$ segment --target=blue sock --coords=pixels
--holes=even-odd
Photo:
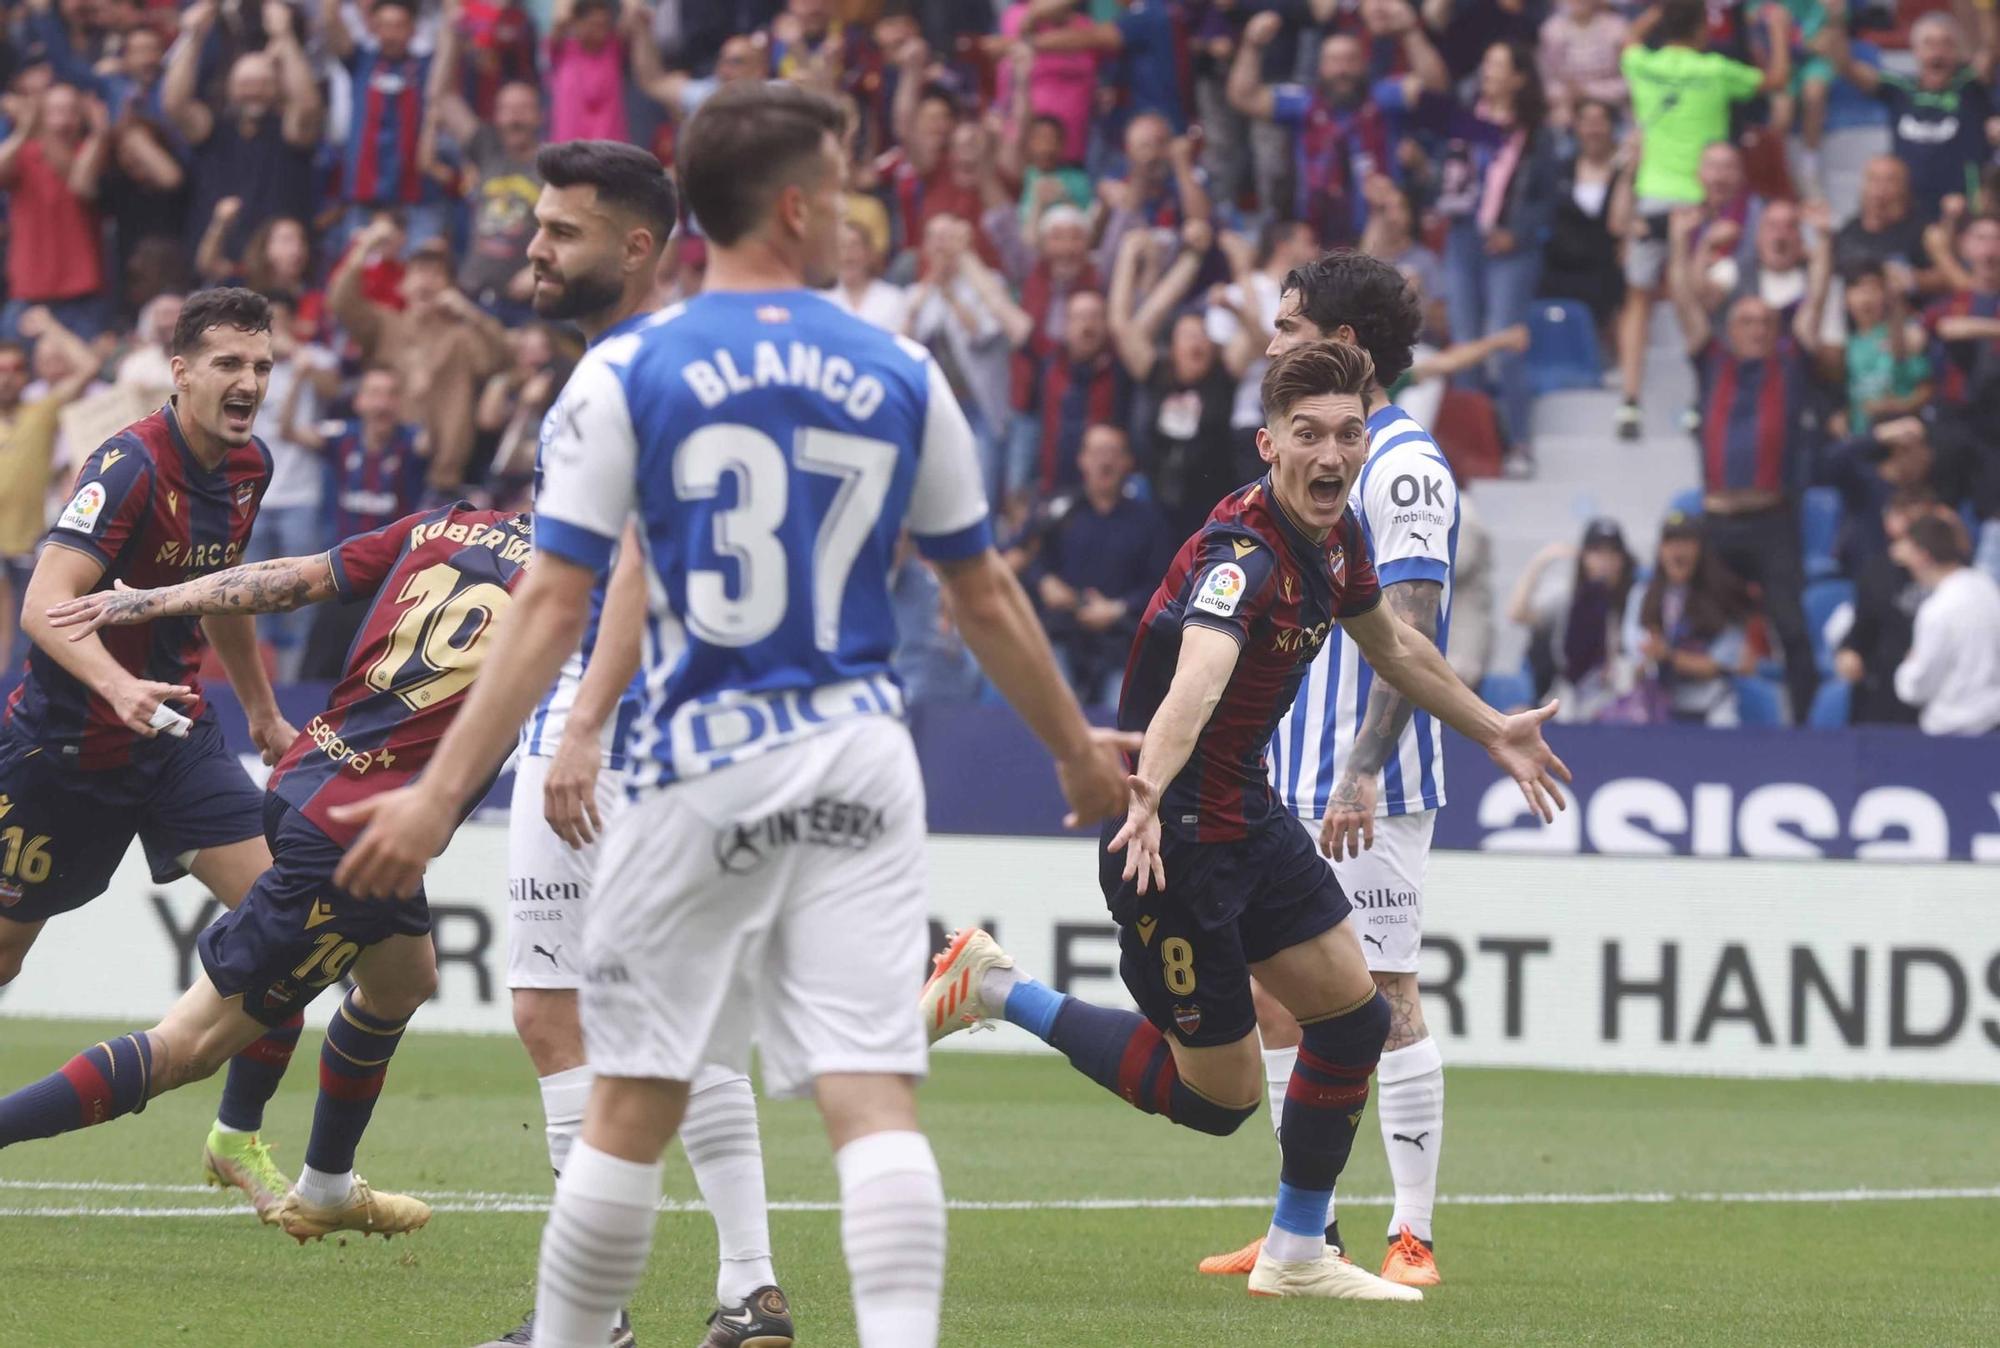
[[[1021,978],[1009,991],[1003,1011],[1004,1018],[1047,1043],[1057,1017],[1068,997],[1031,978]]]
[[[385,1078],[387,1066],[400,1041],[407,1022],[390,1022],[359,1009],[351,991],[329,1022],[320,1060],[320,1091],[304,1160],[314,1170],[333,1175],[351,1172],[358,1143],[368,1123]]]
[[[54,1136],[142,1110],[151,1092],[152,1045],[142,1031],[100,1043],[75,1056],[57,1072],[0,1099],[0,1148],[23,1141]]]
[[[1328,1226],[1328,1217],[1334,1192],[1331,1188],[1323,1190],[1309,1190],[1296,1187],[1280,1180],[1272,1224],[1281,1230],[1312,1239],[1322,1238]]]
[[[265,1107],[276,1091],[288,1066],[302,1031],[303,1015],[296,1012],[286,1023],[271,1028],[259,1039],[230,1060],[217,1112],[217,1121],[225,1128],[243,1132],[256,1132],[262,1127]]]
[[[1194,1130],[1221,1136],[1229,1135],[1257,1110],[1257,1101],[1235,1108],[1204,1096],[1181,1080],[1169,1045],[1156,1027],[1136,1013],[1099,1007],[1053,991],[1031,980],[1024,980],[1011,989],[1004,1012],[1009,1021],[1028,1028],[1067,1056],[1073,1067],[1142,1112],[1156,1114]]]

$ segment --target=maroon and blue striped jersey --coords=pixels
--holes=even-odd
[[[188,445],[171,402],[107,440],[81,466],[72,498],[48,536],[48,542],[85,553],[105,566],[95,590],[111,589],[116,581],[146,589],[176,584],[235,564],[245,548],[272,470],[271,453],[259,439],[230,452],[214,469],[205,468]],[[37,646],[29,651],[26,674],[7,704],[6,722],[81,770],[97,771],[126,765],[138,740],[106,703]],[[198,671],[207,643],[197,617],[165,617],[146,623],[100,629],[99,639],[123,668],[138,678],[200,689]],[[175,705],[187,716],[198,717],[207,705],[200,699]]]
[[[1367,613],[1380,602],[1380,586],[1361,526],[1350,508],[1323,544],[1315,543],[1276,504],[1268,476],[1228,496],[1214,509],[1205,525],[1181,547],[1144,614],[1130,654],[1117,718],[1120,729],[1144,731],[1167,694],[1178,662],[1183,626],[1197,625],[1225,632],[1241,645],[1238,662],[1185,767],[1166,789],[1160,811],[1162,829],[1197,842],[1239,840],[1283,808],[1269,784],[1264,755],[1273,732],[1293,701],[1301,679],[1338,621]]]
[[[531,523],[526,513],[482,510],[460,503],[409,516],[341,543],[329,553],[338,596],[346,602],[373,597],[326,710],[311,719],[274,769],[268,787],[336,843],[349,846],[360,829],[332,821],[332,808],[407,784],[426,765],[458,710],[485,657],[492,630],[525,572],[533,549]]]

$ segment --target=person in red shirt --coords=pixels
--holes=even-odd
[[[35,305],[47,306],[67,329],[88,340],[104,329],[108,314],[101,295],[104,285],[96,195],[109,148],[109,117],[103,103],[68,84],[55,84],[38,96],[29,94],[13,132],[0,145],[0,187],[8,192],[10,237],[7,252],[8,305],[0,314],[0,337],[16,338],[20,313]]]

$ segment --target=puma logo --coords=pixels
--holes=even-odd
[[[1421,543],[1428,550],[1432,545],[1430,540],[1426,534],[1411,529],[1410,536]]]
[[[1372,934],[1362,933],[1362,939],[1372,944],[1379,950],[1386,952],[1386,946],[1383,939]]]
[[[531,948],[533,953],[539,954],[549,959],[552,965],[559,967],[559,962],[557,958],[557,953],[562,947],[557,947],[552,951],[539,944],[534,944]]]
[[[1420,1151],[1425,1151],[1423,1139],[1427,1137],[1430,1130],[1424,1130],[1413,1136],[1396,1133],[1392,1133],[1392,1140],[1407,1143],[1415,1147]]]

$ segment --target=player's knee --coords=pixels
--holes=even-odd
[[[1378,1059],[1388,1039],[1393,1017],[1389,1002],[1379,989],[1372,997],[1348,1013],[1313,1021],[1303,1027],[1302,1048],[1321,1060],[1341,1066],[1371,1064]]]
[[[584,1060],[576,994],[572,989],[514,989],[512,996],[513,1021],[518,1037],[540,1076],[581,1064]]]
[[[1230,1136],[1259,1111],[1261,1101],[1254,1099],[1243,1105],[1231,1105],[1210,1098],[1183,1084],[1183,1097],[1176,1110],[1174,1121],[1193,1130],[1220,1137]]]
[[[400,977],[389,987],[370,990],[364,996],[365,1010],[385,1020],[400,1022],[406,1021],[436,993],[439,975],[433,966],[420,970],[413,970]]]

